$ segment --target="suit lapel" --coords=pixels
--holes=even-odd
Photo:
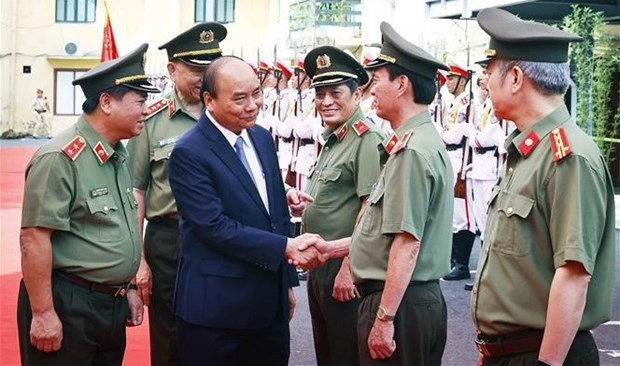
[[[267,216],[267,211],[265,208],[257,188],[249,174],[237,156],[233,148],[228,142],[224,136],[204,114],[199,122],[202,131],[206,138],[214,142],[210,147],[214,154],[219,157],[224,164],[240,182],[248,194],[252,199],[263,211]],[[262,165],[263,163],[261,154],[257,151]]]

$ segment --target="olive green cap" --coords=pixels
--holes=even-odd
[[[393,27],[387,22],[380,23],[380,30],[382,34],[382,46],[377,58],[366,65],[366,69],[373,69],[390,64],[394,64],[412,72],[422,75],[434,80],[436,76],[438,69],[449,71],[449,67],[439,61],[427,52],[412,43],[408,41],[395,31]]]
[[[359,85],[363,85],[367,83],[369,79],[368,75],[361,64],[353,57],[341,49],[331,46],[320,46],[310,51],[306,56],[304,60],[305,73],[312,79],[311,87],[341,84],[351,79],[356,81]]]
[[[88,98],[114,86],[122,85],[133,89],[150,93],[157,93],[161,91],[147,81],[148,77],[145,73],[144,66],[146,58],[146,51],[148,48],[148,44],[144,43],[132,52],[116,59],[104,62],[96,66],[83,74],[72,82],[73,85],[78,85],[82,88],[84,95]]]
[[[523,20],[505,10],[494,8],[488,8],[480,11],[477,17],[478,24],[490,37],[489,48],[485,51],[485,55],[488,59],[497,58],[538,62],[561,63],[568,62],[568,47],[570,42],[581,41],[582,38],[574,34],[560,30],[549,25],[532,21]]]
[[[191,28],[178,35],[163,45],[159,46],[159,49],[166,49],[169,61],[178,59],[192,66],[205,67],[214,60],[222,55],[222,50],[219,43],[227,37],[227,30],[222,24],[215,22],[203,22],[195,25]]]

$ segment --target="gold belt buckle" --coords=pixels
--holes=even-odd
[[[488,349],[486,346],[487,342],[488,341],[477,339],[476,338],[475,343],[479,351],[483,356],[488,357],[490,356],[490,352],[489,354]]]
[[[114,297],[122,297],[126,295],[127,290],[127,286],[123,285],[121,286],[120,286],[116,292],[115,291]]]

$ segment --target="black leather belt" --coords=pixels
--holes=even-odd
[[[285,143],[289,143],[293,142],[294,138],[293,137],[287,138],[281,137],[281,140]]]
[[[474,148],[474,152],[477,154],[483,154],[490,151],[495,151],[497,148],[497,146],[492,146],[488,147],[478,147]]]
[[[97,292],[113,296],[114,297],[120,297],[125,296],[130,287],[133,288],[129,282],[124,284],[115,286],[98,283],[90,281],[76,275],[63,271],[58,271],[54,271],[58,276],[58,277],[80,287],[85,288],[91,291]]]
[[[488,336],[483,334],[479,334],[475,342],[478,349],[481,354],[486,357],[490,357],[505,356],[536,351],[539,350],[542,342],[543,335],[543,331],[537,330],[530,330],[502,336]]]
[[[463,147],[463,144],[446,144],[446,148],[448,151],[452,151],[460,149]]]
[[[311,145],[309,144],[314,144],[314,139],[310,138],[304,138],[300,140],[300,146]]]
[[[356,289],[360,297],[361,298],[365,297],[373,293],[383,290],[385,286],[385,281],[373,280],[369,280],[356,284],[355,285]],[[428,281],[410,281],[408,287],[436,283],[438,284],[438,280],[432,280]]]
[[[175,218],[159,217],[155,217],[151,219],[149,219],[149,223],[151,223],[157,225],[161,225],[169,227],[178,230],[179,226],[179,220]]]

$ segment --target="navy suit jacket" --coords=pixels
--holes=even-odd
[[[286,262],[284,255],[287,239],[291,234],[291,225],[284,187],[278,166],[276,150],[270,133],[258,125],[247,130],[263,169],[269,200],[269,213],[265,208],[255,184],[228,141],[212,122],[203,114],[196,126],[186,133],[176,144],[169,161],[169,179],[180,215],[180,252],[174,306],[175,314],[187,322],[204,326],[234,329],[254,329],[267,327],[272,324],[276,316],[288,317],[288,288],[299,285],[295,269]]]

